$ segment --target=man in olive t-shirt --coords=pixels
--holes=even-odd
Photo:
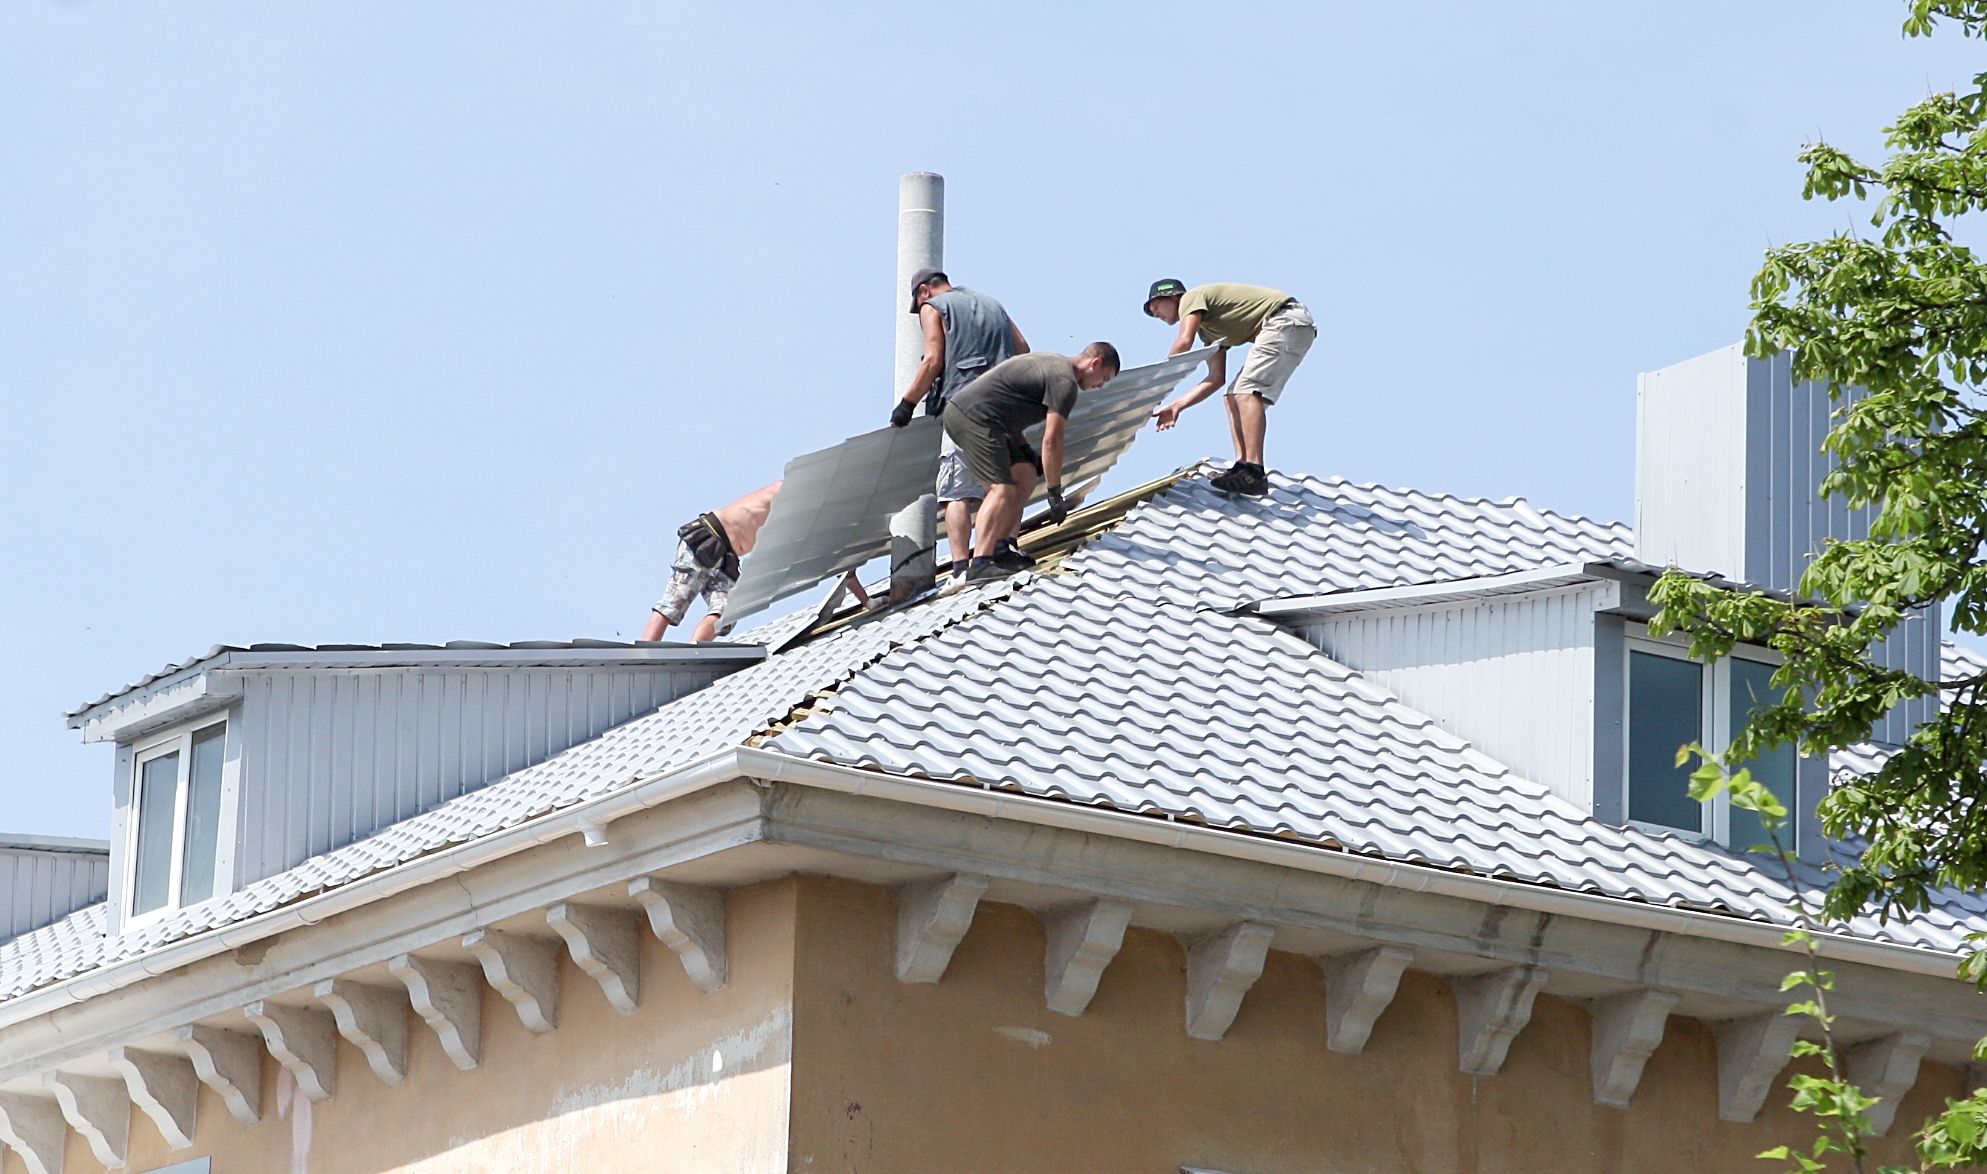
[[[1269,487],[1262,459],[1267,406],[1273,404],[1316,338],[1316,325],[1304,305],[1285,293],[1265,287],[1231,283],[1208,284],[1189,289],[1179,280],[1165,279],[1151,285],[1144,312],[1179,329],[1168,355],[1177,355],[1192,349],[1196,342],[1221,348],[1208,360],[1206,377],[1192,389],[1155,411],[1158,429],[1172,428],[1183,410],[1204,400],[1226,382],[1226,350],[1251,343],[1251,349],[1226,397],[1236,460],[1230,470],[1212,479],[1212,485],[1224,491],[1260,497]]]
[[[1030,567],[1034,561],[1015,544],[1022,510],[1033,490],[1038,472],[1048,481],[1049,519],[1058,524],[1068,515],[1061,493],[1064,428],[1077,403],[1079,391],[1096,389],[1118,374],[1120,362],[1115,347],[1099,341],[1072,358],[1044,351],[1008,358],[955,394],[942,410],[941,421],[974,478],[987,489],[979,514],[977,540],[965,580],[969,582],[1000,577]],[[1042,452],[1038,455],[1023,436],[1024,430],[1043,423]]]

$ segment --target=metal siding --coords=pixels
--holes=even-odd
[[[252,882],[331,851],[512,774],[713,681],[717,672],[660,666],[651,670],[604,666],[596,670],[566,668],[359,670],[273,672],[245,679],[241,717],[244,748],[238,884]]]
[[[109,852],[66,851],[5,847],[0,849],[0,941],[6,941],[54,922],[83,907],[104,900],[109,886]]]
[[[1645,563],[1739,576],[1743,570],[1746,475],[1746,360],[1737,344],[1639,377],[1637,401],[1636,556]]]
[[[1334,659],[1382,684],[1444,728],[1584,809],[1591,803],[1594,753],[1594,612],[1599,586],[1586,585],[1536,595],[1338,615],[1303,628],[1305,638]]]

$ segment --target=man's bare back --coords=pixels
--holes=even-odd
[[[757,535],[767,519],[773,501],[784,481],[777,481],[737,500],[713,512],[724,529],[734,552],[741,556],[750,553],[755,546]]]

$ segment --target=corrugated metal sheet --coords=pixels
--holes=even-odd
[[[90,904],[103,900],[107,890],[109,863],[108,844],[89,849],[74,847],[49,848],[18,842],[0,842],[0,943],[47,926]]]
[[[1337,661],[1362,672],[1454,734],[1584,810],[1591,809],[1593,787],[1594,613],[1605,586],[1587,584],[1523,596],[1412,608],[1392,608],[1334,615],[1301,627],[1303,637]]]
[[[337,672],[269,672],[243,675],[236,719],[241,755],[240,884],[272,875],[476,790],[710,684],[719,674],[713,669],[677,666],[664,668],[414,670]]]

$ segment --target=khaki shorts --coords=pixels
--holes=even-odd
[[[1228,395],[1255,394],[1267,404],[1276,403],[1286,383],[1314,342],[1317,334],[1315,323],[1305,306],[1293,299],[1265,319],[1237,376],[1227,390]]]

